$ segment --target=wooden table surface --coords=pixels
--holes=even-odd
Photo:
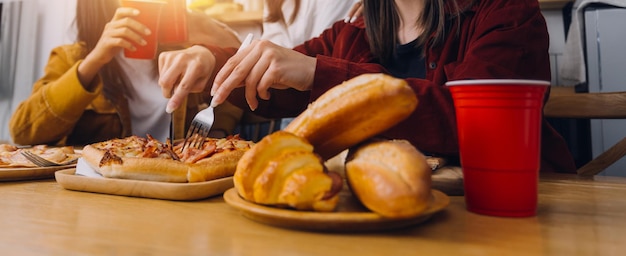
[[[528,218],[504,218],[479,215],[465,211],[464,197],[452,196],[450,205],[427,221],[409,228],[394,231],[361,233],[323,233],[283,229],[255,222],[241,216],[239,212],[224,202],[220,196],[200,201],[184,202],[126,197],[65,190],[54,180],[0,182],[0,253],[5,255],[398,255],[617,255],[626,252],[626,179],[598,177],[592,180],[572,176],[544,176],[540,182],[538,216]]]

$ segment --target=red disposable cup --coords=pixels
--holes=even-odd
[[[186,0],[167,0],[167,3],[164,7],[161,13],[159,32],[159,42],[166,44],[181,43],[186,42],[188,37],[187,24],[187,19]]]
[[[125,56],[129,58],[144,59],[155,59],[157,50],[160,14],[162,9],[166,2],[162,1],[138,0],[121,0],[122,6],[138,9],[140,14],[132,18],[149,28],[152,34],[142,37],[148,43],[144,46],[133,43],[136,49],[137,50],[133,51],[126,49],[124,51]]]
[[[455,105],[461,164],[464,176],[464,187],[466,206],[469,211],[486,215],[510,217],[523,217],[536,215],[538,193],[537,189],[540,164],[541,125],[544,95],[550,83],[546,81],[530,80],[489,79],[487,80],[468,80],[454,81],[446,83],[451,92]]]

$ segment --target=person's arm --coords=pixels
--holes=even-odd
[[[134,49],[133,42],[142,45],[146,43],[142,36],[151,32],[143,25],[131,18],[139,14],[136,9],[122,7],[117,9],[112,19],[105,27],[94,49],[85,56],[85,46],[80,43],[69,46],[58,47],[53,50],[44,71],[44,76],[34,84],[31,96],[19,105],[9,122],[10,132],[14,142],[18,144],[55,144],[68,136],[87,107],[100,93],[102,89],[102,82],[97,74],[104,64],[109,62],[123,49]]]
[[[71,46],[58,47],[53,50],[44,71],[44,76],[34,83],[31,95],[17,107],[10,120],[9,125],[10,132],[14,143],[23,145],[46,144],[54,144],[69,134],[85,109],[101,91],[102,87],[99,79],[93,79],[93,91],[86,90],[81,83],[78,74],[78,67],[81,62],[77,61],[79,52],[83,49],[80,45],[76,44]]]
[[[100,37],[93,50],[88,53],[83,61],[78,67],[78,76],[80,81],[88,91],[94,90],[92,81],[96,76],[102,67],[108,63],[120,52],[124,49],[135,50],[133,43],[140,45],[144,45],[148,43],[142,37],[158,31],[151,31],[144,25],[132,18],[139,14],[138,10],[132,8],[120,7],[115,12],[112,19],[106,24]]]
[[[518,78],[527,79],[550,80],[549,43],[549,37],[545,20],[536,1],[529,0],[517,1],[492,0],[485,3],[479,2],[474,18],[461,24],[460,31],[451,31],[451,35],[458,34],[459,42],[456,47],[462,57],[458,57],[454,62],[445,63],[445,71],[450,80],[485,78]],[[454,54],[452,41],[446,39],[446,55]]]
[[[221,47],[236,47],[238,48],[241,43],[238,37],[238,33],[228,26],[203,13],[191,12],[188,15],[188,24],[189,22],[188,31],[188,41],[190,45],[200,44],[205,45],[213,45]]]
[[[448,81],[462,79],[489,78],[519,78],[549,80],[548,37],[545,23],[537,5],[527,1],[516,2],[508,1],[503,5],[492,5],[487,1],[471,11],[473,15],[468,17],[460,25],[460,30],[456,28],[449,32],[443,42],[427,52],[425,61],[427,70],[427,79],[411,78],[407,80],[420,100],[417,109],[408,119],[385,133],[390,138],[406,138],[426,151],[447,154],[454,154],[459,151],[456,139],[456,124],[452,100],[448,89],[443,85]],[[284,90],[271,90],[271,99],[261,100],[255,113],[267,117],[293,116],[305,109],[306,105],[337,84],[364,73],[388,73],[385,69],[374,60],[373,56],[367,56],[367,46],[363,30],[351,29],[352,25],[341,22],[319,38],[308,41],[294,49],[310,56],[316,56],[315,78],[310,91]],[[243,89],[236,89],[228,99],[239,107],[245,106]]]

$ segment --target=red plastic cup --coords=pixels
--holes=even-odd
[[[528,80],[490,79],[486,80],[468,80],[454,81],[446,83],[451,92],[455,105],[461,164],[464,175],[464,187],[466,207],[469,211],[485,215],[509,217],[524,217],[536,215],[538,192],[537,188],[540,163],[541,126],[543,102],[545,93],[550,83],[546,81]]]
[[[133,51],[126,49],[124,51],[124,53],[127,58],[145,59],[154,59],[156,55],[158,43],[159,25],[160,15],[162,8],[166,3],[165,1],[135,0],[122,0],[121,2],[122,6],[134,8],[139,10],[141,13],[133,18],[146,26],[151,30],[152,34],[142,37],[146,40],[147,44],[142,46],[143,45],[133,44],[137,50]]]
[[[166,44],[181,43],[186,42],[188,37],[187,24],[187,17],[186,0],[167,0],[167,3],[164,7],[161,13],[159,32],[159,42]]]

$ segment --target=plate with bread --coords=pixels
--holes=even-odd
[[[70,168],[75,166],[75,161],[81,154],[81,150],[75,150],[72,146],[59,147],[44,145],[36,145],[28,147],[19,147],[9,144],[0,144],[0,181],[7,181],[28,180],[53,178],[56,171],[63,169]],[[60,164],[67,163],[72,163],[64,165],[44,167],[40,167],[35,164],[22,155],[22,151],[28,151],[49,161]]]
[[[82,155],[75,168],[60,171],[55,174],[57,182],[64,188],[69,190],[126,196],[173,200],[196,200],[218,195],[233,187],[233,174],[238,161],[241,157],[254,143],[243,139],[236,135],[223,138],[206,138],[200,147],[188,147],[183,149],[181,141],[172,146],[169,141],[164,143],[159,141],[149,135],[145,138],[136,136],[113,139],[87,145],[83,148]]]
[[[243,216],[257,222],[273,226],[292,229],[328,232],[361,232],[391,230],[410,227],[426,221],[436,213],[444,209],[449,203],[449,197],[437,190],[431,190],[432,196],[428,206],[424,211],[417,215],[405,218],[387,218],[369,210],[365,207],[348,191],[342,191],[339,195],[339,201],[337,209],[331,212],[300,211],[284,208],[280,208],[269,206],[265,206],[247,201],[239,196],[233,187],[224,193],[224,198],[227,203],[240,211]]]
[[[432,169],[424,155],[407,140],[375,137],[380,133],[392,127],[408,117],[417,106],[417,97],[406,81],[381,74],[366,74],[354,78],[332,88],[313,102],[284,129],[265,136],[240,158],[234,176],[234,188],[224,193],[224,200],[233,207],[239,209],[243,216],[267,224],[290,228],[324,231],[364,231],[399,228],[422,222],[449,204],[448,196],[437,190],[432,189]],[[342,173],[330,170],[325,164],[330,159],[347,150]]]

